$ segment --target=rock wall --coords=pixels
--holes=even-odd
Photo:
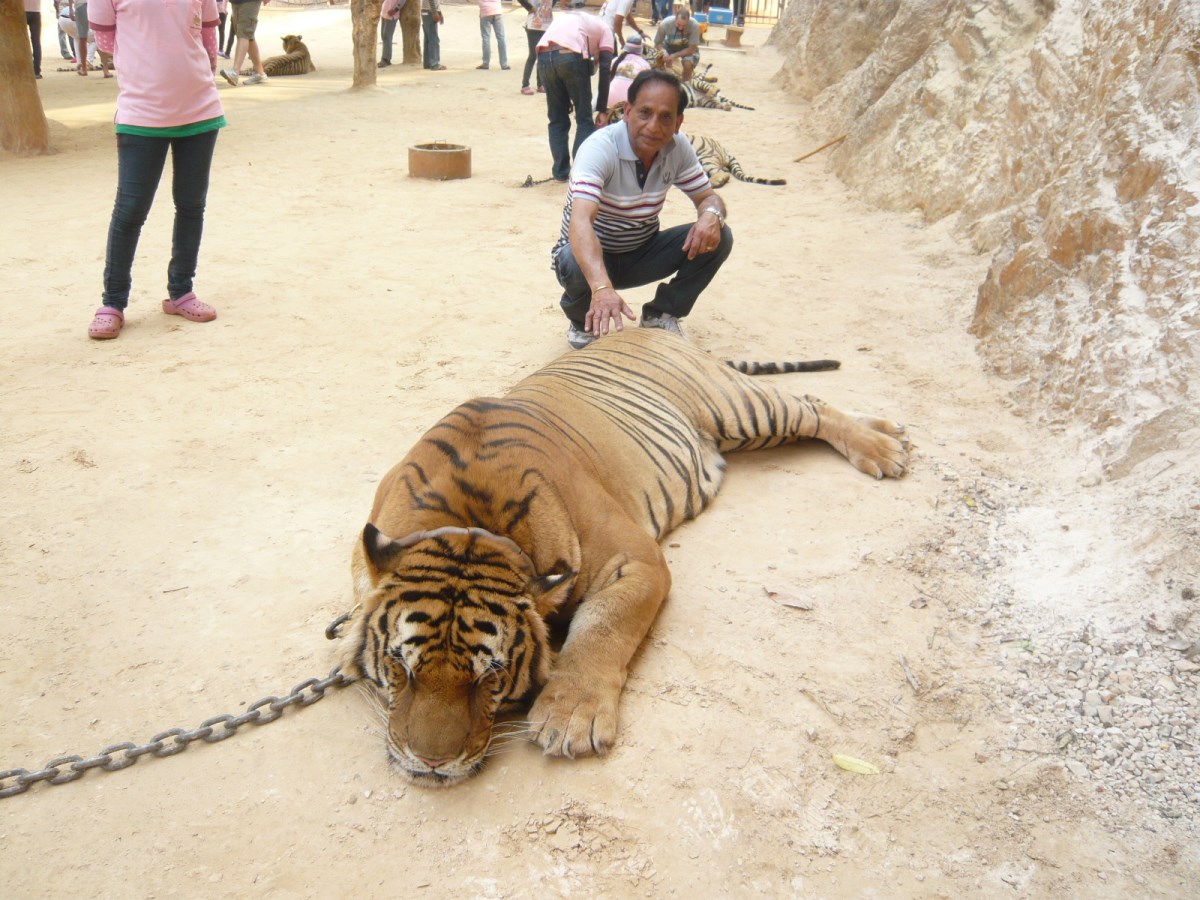
[[[848,136],[828,157],[837,174],[871,201],[889,209],[920,209],[930,222],[950,215],[978,250],[993,255],[990,268],[978,291],[971,330],[994,371],[1019,380],[1015,391],[1041,422],[1061,427],[1085,424],[1085,440],[1112,477],[1122,476],[1148,456],[1196,440],[1200,411],[1197,364],[1200,321],[1200,143],[1200,4],[1194,0],[974,0],[791,0],[770,38],[786,58],[779,77],[785,86],[810,102],[808,125],[829,137]]]

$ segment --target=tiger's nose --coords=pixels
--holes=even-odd
[[[452,761],[454,757],[431,758],[418,754],[414,754],[419,760],[429,766],[430,768],[435,769],[447,763]]]

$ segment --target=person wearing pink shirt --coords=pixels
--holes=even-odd
[[[96,311],[88,331],[90,338],[101,340],[117,338],[123,326],[132,283],[132,266],[141,230],[151,208],[169,150],[172,156],[174,216],[172,252],[167,271],[168,298],[162,301],[162,311],[199,323],[217,318],[215,309],[199,300],[193,290],[212,160],[218,131],[226,124],[214,80],[217,55],[216,36],[218,17],[216,0],[176,0],[172,3],[143,0],[89,0],[89,22],[99,49],[114,54],[120,78],[115,118],[118,170],[117,192],[107,237],[102,306]]]
[[[480,20],[480,30],[482,45],[482,62],[476,69],[486,70],[490,68],[490,59],[491,53],[489,31],[495,32],[501,70],[507,70],[511,67],[508,64],[504,24],[502,15],[503,11],[501,0],[477,0],[479,8]]]
[[[607,102],[615,39],[611,28],[598,17],[578,12],[556,15],[537,45],[539,76],[546,93],[549,143],[552,156],[552,174],[557,182],[567,183],[572,160],[583,142],[599,125],[607,122]],[[592,112],[591,74],[599,70],[599,81],[595,111]],[[572,106],[576,117],[576,133],[570,155],[568,151]]]

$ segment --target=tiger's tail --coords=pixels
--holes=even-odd
[[[735,178],[743,182],[765,185],[784,185],[787,183],[785,179],[770,179],[750,176],[746,175],[744,171],[736,159],[730,156],[727,168],[731,175]]]
[[[725,360],[725,364],[743,374],[752,376],[835,370],[840,368],[840,361],[834,360],[822,359],[785,362],[766,362],[731,360]]]

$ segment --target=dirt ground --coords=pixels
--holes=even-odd
[[[716,506],[667,539],[675,587],[633,667],[623,701],[619,744],[606,759],[547,760],[529,743],[506,744],[479,777],[445,792],[412,788],[388,768],[378,724],[356,688],[220,743],[59,786],[40,784],[0,802],[0,880],[8,897],[666,896],[1195,896],[1200,880],[1193,806],[1169,818],[1067,768],[1056,745],[1015,741],[1010,638],[996,634],[987,572],[1020,556],[1032,609],[1038,600],[1037,532],[1007,560],[989,557],[987,509],[1016,509],[1029,494],[1080,496],[1066,439],[1035,432],[981,365],[966,329],[987,261],[942,227],[862,206],[815,159],[791,162],[829,137],[806,130],[803,107],[772,84],[780,62],[763,29],[746,31],[747,52],[706,51],[729,96],[757,110],[688,112],[684,128],[719,137],[752,174],[787,177],[783,189],[734,183],[723,189],[737,243],[728,264],[686,323],[691,340],[724,358],[841,358],[841,371],[794,377],[798,388],[839,405],[906,421],[914,441],[911,473],[902,481],[872,482],[826,447],[807,446],[735,458]],[[211,325],[188,324],[160,313],[172,215],[165,185],[143,235],[126,329],[117,342],[89,342],[84,331],[97,302],[116,170],[111,121],[116,82],[55,72],[50,39],[41,91],[57,153],[41,159],[1,159],[5,216],[0,453],[0,605],[7,634],[0,651],[0,767],[39,768],[48,760],[199,723],[328,672],[334,661],[322,630],[350,601],[348,558],[378,480],[428,426],[462,399],[501,391],[567,349],[548,252],[559,227],[563,188],[520,184],[549,176],[543,98],[520,95],[521,16],[506,16],[513,70],[480,72],[475,7],[450,6],[442,33],[444,74],[393,66],[373,91],[352,94],[348,11],[267,9],[259,30],[269,50],[284,33],[303,33],[319,72],[221,92],[230,125],[219,138],[197,292],[221,312]],[[407,147],[440,138],[472,147],[473,177],[442,183],[407,178]],[[833,754],[859,756],[882,769],[875,777],[838,769]],[[691,204],[673,197],[663,219],[685,221]],[[1060,541],[1054,555],[1087,553]]]

